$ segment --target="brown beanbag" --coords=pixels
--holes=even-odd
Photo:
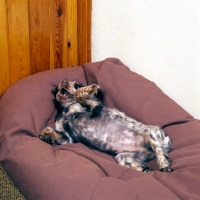
[[[78,67],[52,70],[32,75],[19,81],[8,89],[0,101],[0,161],[6,171],[27,199],[47,200],[64,199],[92,200],[121,199],[131,200],[136,199],[144,200],[149,199],[171,199],[200,199],[200,121],[195,119],[161,91],[154,83],[135,73],[130,71],[122,62],[114,58],[110,58],[103,61],[94,63],[88,63]],[[171,159],[174,172],[170,173],[163,173],[158,171],[156,159],[148,165],[153,167],[154,171],[148,173],[144,173],[118,165],[114,160],[112,156],[87,147],[81,143],[60,145],[56,145],[52,146],[41,141],[35,137],[47,126],[54,127],[57,112],[53,102],[54,97],[51,92],[58,84],[62,80],[75,80],[80,82],[84,85],[95,83],[99,84],[104,95],[104,104],[108,106],[116,108],[144,123],[148,124],[161,126],[172,141],[173,149],[169,155]]]

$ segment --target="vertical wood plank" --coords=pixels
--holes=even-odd
[[[62,8],[61,0],[51,0],[50,3],[49,12],[50,30],[50,69],[61,68],[62,66],[61,49],[60,45],[61,41],[60,28],[61,30],[60,23],[60,18],[62,14],[62,11],[61,6]]]
[[[68,39],[68,32],[69,26],[71,26],[67,20],[68,14],[68,8],[69,4],[71,7],[71,2],[69,2],[65,0],[54,0],[50,1],[50,16],[49,14],[50,20],[50,59],[51,59],[50,63],[51,69],[63,67],[67,67],[68,65],[68,49],[67,45]],[[76,14],[76,6],[74,11],[73,9],[74,14]],[[73,2],[75,1],[77,0],[73,0]]]
[[[77,52],[78,54],[77,47],[77,0],[67,0],[67,28],[68,26],[67,33],[67,45],[68,49],[67,54],[68,61],[67,62],[67,66],[77,65],[78,63],[78,59]]]
[[[30,40],[30,48],[31,58],[30,56],[31,64],[31,74],[50,69],[50,40],[49,19],[49,0],[28,0],[29,16],[29,20]]]
[[[78,58],[77,51],[77,0],[58,0],[56,1],[56,5],[51,14],[51,16],[50,14],[51,20],[53,15],[53,20],[52,20],[54,24],[51,24],[51,37],[51,50],[54,54],[54,59],[51,58],[51,63],[61,57],[61,61],[60,66],[63,67],[68,67],[73,65],[77,66],[77,56]],[[56,40],[57,42],[55,44],[55,37],[56,35]],[[55,26],[55,28],[52,27]],[[57,43],[60,42],[60,44]],[[56,10],[56,15],[55,13]]]
[[[61,46],[60,45],[61,49],[61,53],[62,67],[69,67],[68,62],[68,49],[67,45],[68,37],[68,26],[69,26],[68,22],[67,7],[68,5],[66,0],[63,0],[61,1],[62,3],[60,8],[62,12],[62,14],[60,18],[60,38],[61,38],[60,42]]]
[[[87,58],[86,62],[91,62],[91,18],[92,4],[92,0],[87,0],[87,4],[86,11],[85,11],[87,14],[85,21],[82,23],[86,23],[87,28],[86,29],[86,34],[87,35],[83,36],[87,38],[87,51],[86,49],[87,53]]]
[[[1,0],[0,3],[0,41],[0,79],[0,97],[10,85],[9,67],[9,63],[8,48],[7,28],[7,20],[6,5],[5,0]]]
[[[78,64],[81,65],[84,63],[89,62],[91,62],[91,15],[92,1],[90,0],[78,0],[78,9],[77,13],[78,21],[77,29],[78,33]]]
[[[91,14],[92,10],[92,0],[88,0],[87,3],[87,10],[86,8],[87,16],[87,22],[86,20],[87,26],[87,37],[86,35],[87,39],[87,61],[85,62],[91,62],[91,26],[92,20],[91,16],[92,18],[92,12]]]
[[[7,0],[8,20],[8,34],[9,52],[10,68],[11,84],[24,77],[30,74],[30,60],[29,41],[29,35],[28,20],[27,1],[25,0],[24,1],[18,0]]]

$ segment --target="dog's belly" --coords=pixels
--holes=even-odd
[[[74,133],[73,137],[75,137],[79,138],[79,136],[80,136],[88,140],[98,139],[101,143],[103,142],[113,149],[117,150],[117,152],[132,151],[141,150],[139,151],[144,150],[143,145],[144,147],[144,141],[143,137],[144,137],[142,130],[138,132],[138,131],[133,123],[118,120],[108,119],[110,118],[106,119],[99,118],[91,120],[87,120],[84,118],[80,119],[80,117],[78,120],[74,119],[69,123],[73,133]]]
[[[142,150],[144,145],[144,142],[143,135],[134,130],[134,126],[129,125],[131,124],[116,122],[118,123],[110,123],[104,126],[100,131],[98,130],[95,131],[95,136],[106,143],[110,144],[113,148],[121,152],[125,151],[129,151]]]

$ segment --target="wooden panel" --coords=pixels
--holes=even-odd
[[[79,4],[78,5],[77,17],[78,17],[78,55],[78,64],[81,65],[84,63],[90,62],[91,60],[91,9],[92,5],[91,0],[78,0]]]
[[[50,69],[50,38],[49,17],[49,0],[29,0],[28,6],[29,10],[29,17],[30,37],[30,42],[31,64],[30,66],[31,74],[39,72]]]
[[[29,67],[30,63],[29,42],[29,35],[28,20],[27,1],[25,0],[24,1],[18,0],[7,0],[8,18],[8,34],[9,56],[10,72],[11,80],[11,84],[24,77],[30,74],[30,70]]]
[[[90,54],[90,43],[91,5],[91,0],[0,0],[0,63],[0,97],[9,86],[25,76],[46,70],[64,67],[75,66],[91,61]]]
[[[6,7],[5,0],[1,0],[0,3],[0,40],[0,77],[0,96],[4,93],[6,89],[10,84],[9,68],[8,53],[7,36],[7,22],[6,11]]]
[[[67,66],[72,66],[72,65],[76,66],[78,65],[77,48],[77,0],[68,0],[67,3],[67,39],[67,48],[68,46],[67,53]]]
[[[62,1],[62,6],[60,8],[60,38],[61,36],[60,45],[62,54],[61,55],[62,59],[61,57],[62,63],[62,67],[69,67],[68,62],[68,55],[67,57],[68,49],[67,45],[68,29],[68,25],[69,27],[68,23],[67,18],[68,20],[67,9],[67,1],[63,0]]]
[[[63,3],[66,1],[57,0],[53,0],[55,1],[50,1],[49,17],[50,25],[50,69],[61,68],[62,66],[62,59],[61,54],[62,56],[61,47],[61,25],[60,18],[62,14],[62,9]]]
[[[69,67],[73,65],[75,66],[78,65],[77,35],[77,0],[54,0],[56,1],[51,1],[50,6],[50,25],[51,23],[50,30],[50,57],[51,61],[50,66],[51,69],[63,67]]]
[[[51,64],[51,69],[62,67],[66,67],[80,65],[86,62],[91,62],[91,39],[90,35],[91,21],[91,0],[67,0],[69,1],[63,0],[55,0],[55,2],[51,1],[50,6],[50,24],[51,22],[50,31],[50,44],[51,52],[50,57],[51,61],[50,66]],[[79,31],[79,35],[78,33],[77,29]]]

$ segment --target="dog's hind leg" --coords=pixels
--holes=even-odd
[[[37,138],[38,138],[43,141],[50,144],[59,144],[74,143],[71,140],[71,138],[69,138],[65,135],[62,133],[58,132],[54,130],[50,127],[46,127]]]
[[[144,152],[137,151],[135,152],[126,152],[120,153],[115,156],[115,159],[119,165],[125,166],[129,168],[132,168],[138,171],[147,172],[152,171],[152,169],[151,168],[144,165],[143,166],[144,154],[145,156]]]
[[[159,169],[162,172],[171,172],[173,171],[171,167],[170,166],[170,162],[169,160],[167,151],[170,149],[170,145],[171,143],[168,137],[165,137],[165,135],[161,128],[156,127],[152,127],[150,130],[150,135],[149,141],[156,155],[158,161]]]

